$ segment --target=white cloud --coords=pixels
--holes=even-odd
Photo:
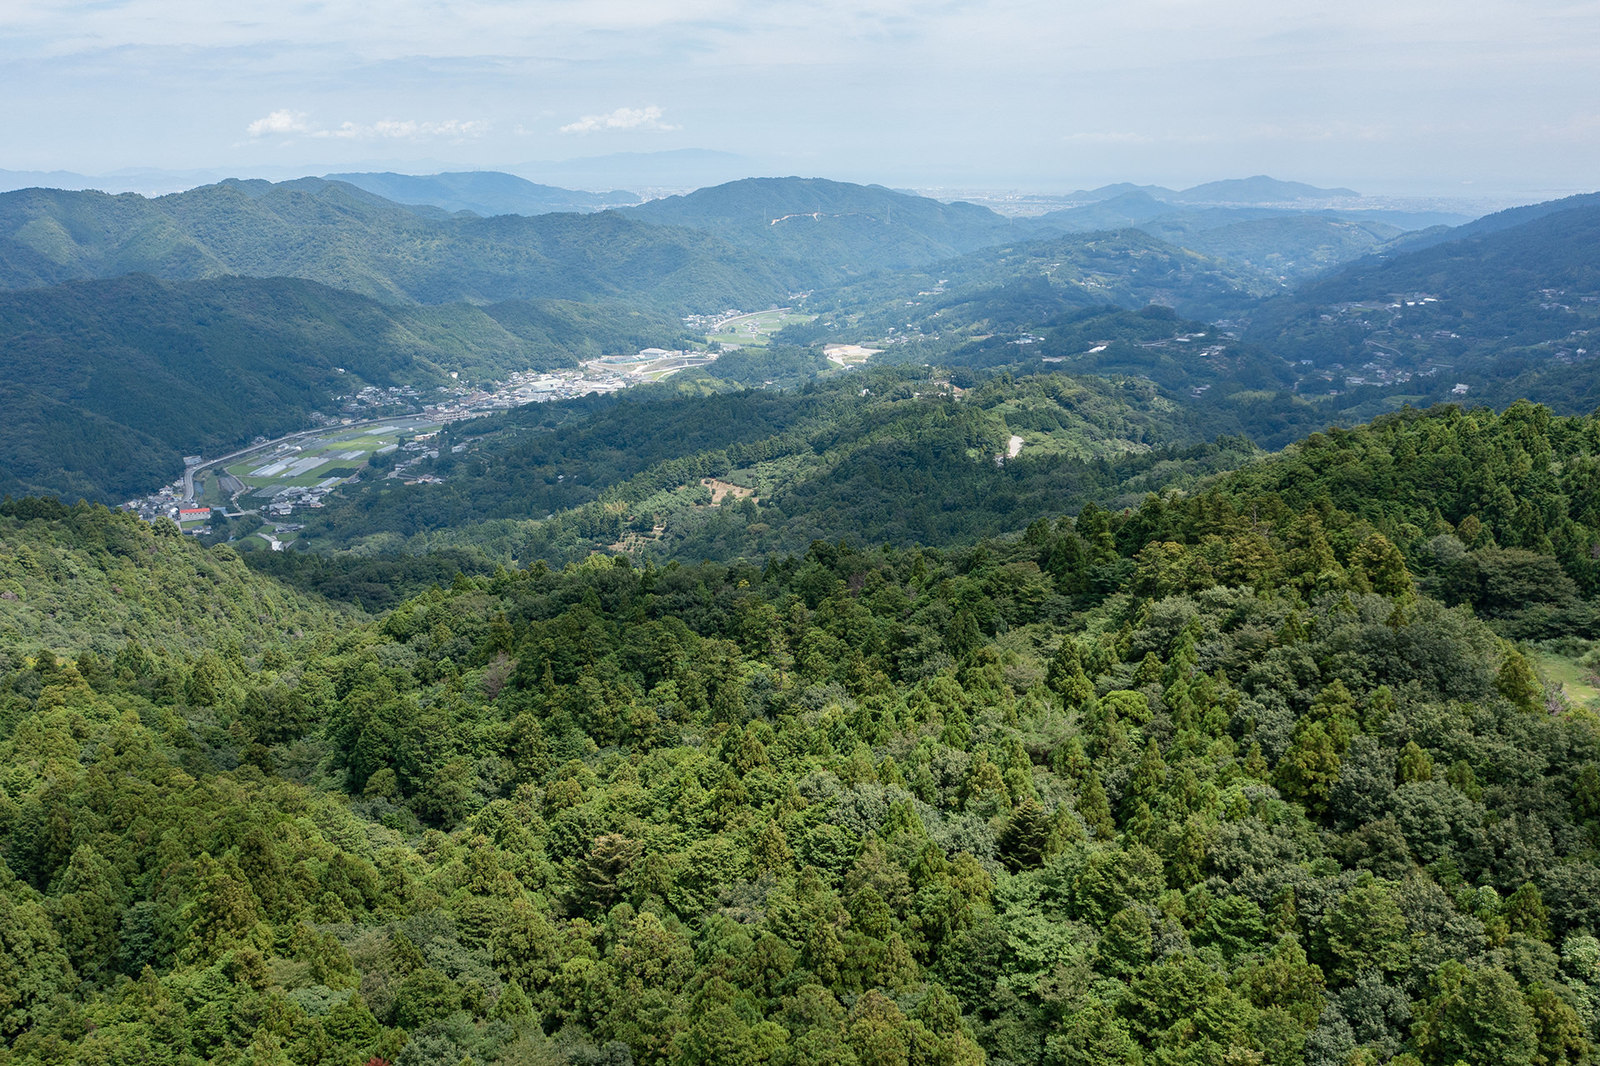
[[[618,108],[607,114],[585,116],[560,128],[561,134],[588,133],[607,130],[646,130],[669,131],[681,128],[662,122],[663,112],[659,106],[648,106],[643,108]]]
[[[311,130],[311,136],[321,138],[377,140],[464,139],[481,137],[490,130],[490,124],[482,120],[466,120],[452,119],[438,122],[386,119],[365,125],[346,121],[337,128]]]
[[[306,116],[302,113],[279,109],[250,123],[246,129],[251,137],[257,137],[305,132],[310,129]]]
[[[446,139],[459,140],[481,137],[490,131],[490,123],[483,120],[450,119],[442,121],[426,121],[383,119],[370,124],[362,124],[346,121],[335,127],[313,126],[304,113],[280,109],[248,124],[247,131],[252,138],[279,135],[300,134],[315,138],[350,140],[401,140]]]

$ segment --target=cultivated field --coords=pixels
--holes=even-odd
[[[438,428],[436,424],[412,418],[396,418],[376,425],[329,429],[325,434],[304,436],[268,451],[259,452],[227,466],[226,473],[245,486],[246,492],[237,502],[245,509],[258,508],[287,489],[328,489],[357,473],[375,454],[396,448],[399,437]],[[209,491],[217,479],[211,474],[206,480]]]

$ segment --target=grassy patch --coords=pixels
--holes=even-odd
[[[772,335],[788,325],[813,321],[815,315],[794,313],[787,308],[749,314],[724,321],[716,332],[707,334],[707,341],[733,345],[762,347],[769,343]]]
[[[1547,684],[1556,684],[1560,686],[1567,700],[1575,706],[1594,707],[1600,704],[1600,678],[1592,671],[1575,660],[1549,652],[1541,651],[1534,656],[1538,671]]]

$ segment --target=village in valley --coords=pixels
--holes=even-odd
[[[335,413],[313,413],[311,427],[276,439],[259,438],[237,451],[216,457],[186,456],[184,475],[155,492],[122,505],[147,521],[172,520],[187,534],[211,536],[224,519],[234,532],[248,528],[272,550],[282,550],[299,533],[305,513],[322,508],[327,495],[372,473],[372,459],[398,453],[382,475],[411,483],[437,483],[444,479],[421,468],[439,455],[441,429],[450,424],[526,405],[607,393],[662,380],[687,369],[709,366],[721,352],[748,344],[763,345],[774,331],[797,318],[788,307],[752,313],[735,310],[684,319],[687,326],[706,333],[711,350],[645,348],[633,354],[606,355],[565,368],[516,372],[504,381],[477,388],[461,384],[439,385],[431,395],[415,386],[366,386],[341,398]],[[843,368],[863,364],[876,350],[839,346],[828,357]],[[452,445],[457,452],[471,446],[466,442]]]
[[[439,430],[448,424],[530,404],[610,392],[664,379],[680,371],[713,363],[717,352],[647,348],[631,355],[604,356],[572,368],[518,372],[488,387],[438,386],[433,398],[413,386],[366,387],[346,396],[336,414],[313,414],[313,427],[273,440],[260,438],[240,450],[218,457],[186,456],[184,475],[150,495],[129,501],[122,506],[149,521],[171,519],[187,534],[210,535],[215,518],[258,517],[264,525],[257,533],[272,550],[281,550],[301,527],[294,516],[324,506],[324,498],[340,486],[360,479],[374,457],[403,452],[385,476],[415,481],[439,481],[434,474],[411,474],[426,459],[437,458]]]

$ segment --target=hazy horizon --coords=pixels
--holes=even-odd
[[[881,181],[869,175],[789,172],[743,166],[742,157],[698,158],[693,150],[683,150],[691,161],[671,163],[673,173],[661,174],[654,165],[660,159],[675,160],[676,152],[582,158],[546,162],[461,164],[445,160],[358,160],[354,162],[176,170],[132,165],[93,175],[71,170],[23,171],[0,167],[0,193],[35,186],[160,196],[222,181],[262,179],[275,182],[343,173],[390,173],[419,176],[469,171],[506,173],[542,185],[595,192],[626,191],[654,198],[749,178],[794,177],[882,185],[913,194],[946,200],[971,199],[995,206],[1009,199],[1036,204],[1011,213],[1027,214],[1048,209],[1048,201],[1115,184],[1168,188],[1178,193],[1195,185],[1258,176],[1244,173],[1217,174],[1191,184],[1123,176],[1095,182],[1061,181],[1030,186],[972,182],[901,184]],[[1582,187],[1481,187],[1469,183],[1447,188],[1424,182],[1409,186],[1351,189],[1360,197],[1350,205],[1446,209],[1479,214],[1596,190]],[[1313,176],[1260,175],[1325,188],[1338,187]]]
[[[724,154],[744,164],[718,176],[793,174],[907,187],[1058,193],[1120,181],[1176,187],[1258,174],[1383,196],[1531,199],[1594,190],[1600,169],[1600,116],[1592,75],[1600,56],[1600,2],[1484,0],[1453,5],[1361,2],[1323,13],[1241,0],[1218,6],[1179,0],[1141,0],[1114,9],[1073,11],[1035,0],[915,5],[899,0],[777,8],[741,0],[697,0],[665,9],[633,0],[508,5],[496,0],[398,1],[377,17],[341,1],[284,8],[253,0],[219,9],[185,0],[17,1],[0,14],[0,73],[11,104],[0,117],[0,169],[105,175],[131,168],[254,176],[357,170],[501,170],[553,185],[587,160],[688,149]]]

